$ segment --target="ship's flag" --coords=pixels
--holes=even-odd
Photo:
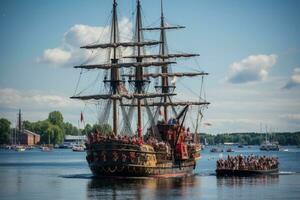
[[[159,115],[162,116],[162,112],[160,107],[159,110]]]
[[[81,115],[80,118],[81,124],[84,120],[83,113],[81,111]]]

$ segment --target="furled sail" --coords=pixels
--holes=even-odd
[[[162,66],[170,64],[173,64],[177,62],[166,61],[164,62],[142,62],[124,63],[116,63],[102,64],[98,64],[84,65],[74,66],[74,68],[92,69],[103,69],[120,68],[139,67],[143,67],[158,66]]]
[[[163,30],[178,29],[182,29],[186,27],[184,26],[165,26],[163,27],[149,27],[143,28],[140,30],[147,31],[159,30]]]
[[[164,55],[158,54],[146,55],[142,55],[138,57],[139,56],[125,56],[122,58],[144,58],[161,59],[167,59],[174,58],[187,57],[185,58],[189,57],[193,57],[200,56],[200,54],[183,53],[179,53],[177,54],[170,54]]]
[[[197,76],[208,75],[208,73],[204,72],[181,72],[183,73],[177,72],[179,73],[153,73],[143,74],[143,77],[149,77],[153,78],[162,77],[186,77],[184,76],[190,77]],[[133,77],[135,76],[130,74],[125,74],[122,76]]]
[[[144,93],[142,94],[101,94],[82,96],[72,96],[71,99],[89,100],[94,99],[94,100],[105,99],[110,99],[121,100],[122,98],[131,99],[139,99],[152,98],[161,97],[177,95],[174,93],[153,93]]]
[[[114,43],[98,44],[88,45],[80,47],[81,48],[89,49],[104,48],[116,48],[122,46],[122,47],[126,47],[143,46],[147,46],[156,45],[162,43],[159,41],[147,41],[143,42],[120,42]]]

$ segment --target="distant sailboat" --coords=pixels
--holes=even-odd
[[[41,147],[41,150],[45,152],[53,151],[51,150],[53,149],[52,146],[50,144],[50,133],[48,136],[48,145],[45,145]]]
[[[260,150],[265,151],[279,151],[280,147],[278,143],[279,142],[273,142],[269,141],[268,136],[268,134],[266,130],[265,140],[261,146],[260,145]]]

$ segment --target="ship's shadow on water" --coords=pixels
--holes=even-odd
[[[174,195],[180,196],[184,197],[188,188],[192,188],[197,187],[198,183],[197,177],[193,175],[193,176],[178,177],[168,178],[150,178],[146,177],[142,178],[93,178],[88,182],[87,187],[87,195],[88,199],[115,199],[116,197],[124,199],[157,199],[157,197],[161,197],[166,196],[170,199]],[[172,193],[173,190],[176,190],[176,193]]]
[[[204,193],[200,188],[206,188],[205,190],[210,189],[210,185],[215,185],[219,188],[242,188],[266,186],[279,184],[279,177],[289,175],[292,173],[281,173],[270,175],[263,175],[243,177],[218,177],[213,174],[208,175],[196,174],[190,176],[166,178],[157,178],[145,177],[127,178],[117,177],[113,178],[103,177],[95,177],[91,174],[78,174],[63,176],[63,178],[80,179],[86,180],[86,199],[186,199],[195,198],[194,194],[200,195]]]

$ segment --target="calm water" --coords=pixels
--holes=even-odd
[[[38,150],[34,150],[22,152],[17,152],[5,150],[0,150],[0,199],[6,200],[15,199],[41,199],[45,200],[62,199],[231,199],[296,199],[300,199],[300,149],[293,147],[287,147],[289,152],[260,152],[256,146],[250,149],[246,147],[242,149],[234,149],[235,153],[229,154],[261,154],[278,156],[280,163],[280,175],[246,178],[215,178],[214,173],[216,159],[228,154],[210,153],[209,149],[202,151],[202,158],[198,163],[194,176],[181,178],[159,179],[150,178],[142,179],[93,179],[85,160],[85,153],[72,152],[71,150],[55,150],[52,152],[42,152]]]

